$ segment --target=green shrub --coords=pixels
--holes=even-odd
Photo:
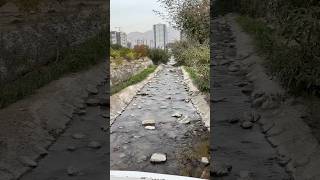
[[[149,52],[149,57],[153,62],[153,63],[157,65],[162,63],[166,64],[169,60],[170,57],[166,50],[160,49],[151,49]]]
[[[243,16],[238,19],[238,21],[245,31],[253,35],[257,48],[267,56],[265,64],[274,76],[275,75],[280,80],[284,87],[294,94],[299,94],[303,93],[316,94],[320,95],[320,62],[317,54],[319,47],[317,47],[317,42],[310,46],[306,43],[304,48],[300,44],[293,41],[288,41],[283,35],[279,35],[277,31],[273,31],[268,28],[267,24],[252,18]]]
[[[115,59],[119,59],[121,56],[119,50],[115,50],[111,48],[110,51],[110,56]]]
[[[125,57],[125,58],[129,60],[133,60],[137,57],[135,53],[136,52],[131,51],[127,53]]]
[[[99,63],[102,63],[107,55],[107,51],[106,51],[109,47],[109,39],[108,34],[106,29],[100,33],[94,37],[76,46],[68,48],[62,53],[60,59],[59,57],[57,61],[53,61],[45,66],[39,67],[12,82],[4,84],[0,86],[0,108],[4,107],[34,93],[36,90],[52,81],[60,78],[65,75],[69,73],[79,72]]]
[[[119,50],[123,47],[121,45],[117,44],[113,44],[109,47],[115,50]]]

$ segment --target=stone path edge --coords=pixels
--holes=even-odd
[[[140,82],[136,84],[130,86],[111,96],[110,97],[110,103],[111,101],[110,110],[110,126],[112,125],[118,116],[122,113],[132,100],[139,90],[140,90],[153,78],[157,75],[157,73],[163,69],[163,64],[159,65],[153,73],[149,74],[147,78]]]
[[[184,81],[189,89],[191,100],[191,101],[193,105],[196,109],[202,120],[204,124],[210,132],[210,107],[208,103],[207,103],[205,99],[205,95],[202,93],[200,91],[194,84],[190,76],[187,72],[183,66],[181,68],[183,75]]]
[[[78,107],[85,103],[84,99],[89,96],[88,85],[96,87],[107,81],[107,63],[105,62],[94,66],[88,70],[81,72],[68,75],[58,80],[56,80],[37,90],[35,94],[19,101],[5,108],[0,110],[0,115],[1,119],[0,124],[4,124],[7,128],[0,135],[0,139],[8,140],[10,143],[10,148],[6,148],[1,157],[0,164],[0,180],[14,179],[18,179],[31,169],[30,164],[26,163],[23,159],[27,159],[28,162],[35,162],[39,161],[47,154],[47,150],[56,140],[59,136],[67,127]],[[20,135],[19,131],[25,133]],[[29,136],[24,135],[29,133]]]
[[[294,180],[312,180],[320,178],[320,174],[319,170],[320,164],[320,146],[317,140],[312,134],[308,125],[304,122],[302,118],[305,113],[306,108],[303,103],[300,102],[289,96],[285,101],[278,103],[279,107],[268,110],[264,110],[259,107],[255,107],[255,109],[261,116],[260,123],[262,130],[270,144],[276,149],[280,157],[280,161],[286,161],[285,166],[286,170],[292,175]],[[254,55],[241,61],[246,66],[247,78],[253,83],[254,87],[253,94],[256,92],[262,92],[269,96],[277,96],[283,97],[288,96],[276,80],[271,79],[266,73],[263,63],[263,58],[257,55]],[[237,49],[239,48],[245,54],[249,54],[255,51],[250,38],[248,34],[242,31],[241,27],[235,22],[236,15],[231,14],[227,17],[227,21],[232,24],[231,28],[234,35],[236,34],[237,41],[242,40],[246,44],[236,44]]]

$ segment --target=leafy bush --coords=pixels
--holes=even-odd
[[[137,56],[135,52],[132,51],[128,52],[125,56],[125,58],[129,60],[133,60],[137,58]]]
[[[189,42],[176,42],[172,47],[172,53],[175,58],[175,59],[179,65],[183,65],[186,66],[186,69],[190,75],[194,82],[201,91],[203,91],[208,92],[210,88],[209,86],[210,78],[210,68],[209,64],[210,58],[210,52],[209,45],[207,44],[196,44]]]
[[[77,46],[68,48],[61,54],[61,58],[58,59],[58,61],[53,61],[45,66],[39,67],[12,82],[1,85],[0,92],[0,108],[4,107],[34,93],[36,89],[37,89],[45,85],[54,80],[58,79],[63,76],[69,73],[78,72],[86,69],[90,67],[99,63],[102,63],[107,55],[107,49],[109,45],[109,39],[108,35],[107,30],[103,30],[103,31],[94,37],[82,43]]]
[[[118,44],[111,44],[110,48],[115,49],[113,50],[118,50],[122,49],[122,46]]]
[[[144,57],[148,56],[149,50],[147,46],[143,45],[137,45],[135,46],[134,47],[134,51],[140,59],[140,57]]]
[[[110,51],[110,56],[115,59],[119,59],[121,56],[119,51],[117,50],[115,50],[111,48]]]
[[[166,64],[169,60],[170,56],[169,55],[165,50],[161,49],[151,49],[149,52],[149,56],[153,62],[153,63],[157,65],[161,63],[162,63]]]
[[[301,44],[287,38],[288,33],[284,33],[287,35],[278,34],[276,30],[273,31],[268,28],[267,24],[252,18],[243,16],[238,19],[239,24],[248,32],[253,35],[258,48],[267,55],[266,65],[271,71],[282,83],[284,87],[288,88],[293,94],[300,94],[304,92],[314,94],[320,95],[320,64],[319,53],[320,51],[317,43],[303,43],[301,39]],[[295,38],[299,38],[299,32]],[[299,27],[295,27],[294,29]]]

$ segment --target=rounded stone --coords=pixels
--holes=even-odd
[[[167,158],[166,159],[166,154],[160,153],[156,153],[152,154],[152,155],[150,159],[150,162],[155,163],[161,163],[166,162]]]

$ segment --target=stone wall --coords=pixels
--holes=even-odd
[[[104,0],[31,0],[2,0],[0,6],[0,84],[11,81],[37,67],[58,59],[63,51],[68,48],[76,45],[94,36],[104,28],[107,24],[108,1]]]
[[[153,65],[153,62],[148,58],[143,58],[145,59],[141,59],[129,61],[123,60],[122,63],[117,65],[114,61],[110,61],[112,62],[111,65],[110,73],[111,77],[111,86],[114,85],[119,84],[119,83],[129,79],[131,77],[136,74],[137,74],[146,68],[151,65]]]

